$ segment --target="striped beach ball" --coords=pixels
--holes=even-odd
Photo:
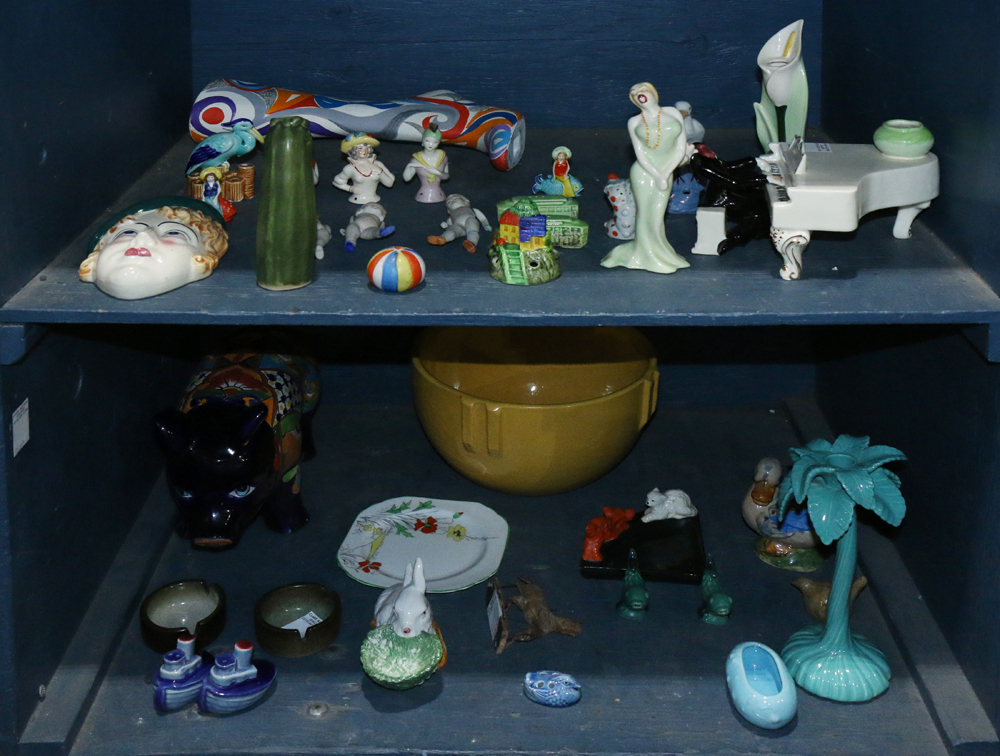
[[[371,258],[367,267],[368,278],[373,285],[382,290],[390,292],[404,292],[416,286],[423,280],[426,269],[425,263],[421,256],[412,249],[401,246],[393,246],[380,251]]]

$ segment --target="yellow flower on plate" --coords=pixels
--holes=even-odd
[[[447,537],[459,542],[464,539],[466,535],[466,529],[463,525],[455,524],[448,528],[446,533]]]

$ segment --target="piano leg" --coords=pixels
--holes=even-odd
[[[784,265],[779,271],[781,278],[787,281],[800,279],[802,266],[802,256],[811,239],[811,232],[807,230],[800,230],[794,231],[771,227],[771,239],[776,249],[784,261]]]
[[[898,239],[908,239],[911,235],[911,226],[913,221],[919,213],[930,205],[930,201],[926,201],[920,203],[899,207],[893,229],[893,236]]]

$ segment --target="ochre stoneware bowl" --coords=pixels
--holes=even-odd
[[[523,495],[548,495],[572,490],[595,480],[616,466],[630,451],[656,407],[658,375],[653,347],[637,329],[618,327],[436,327],[423,330],[416,341],[413,359],[413,384],[416,412],[433,447],[460,473],[489,489]]]

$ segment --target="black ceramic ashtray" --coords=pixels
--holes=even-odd
[[[164,585],[150,593],[142,602],[139,613],[140,624],[143,640],[150,649],[162,654],[177,648],[177,639],[182,635],[195,635],[195,649],[202,649],[219,637],[226,623],[226,600],[224,591],[220,586],[198,579],[188,579]]]
[[[330,646],[338,636],[341,620],[341,604],[339,594],[318,583],[297,583],[278,587],[268,592],[257,602],[254,612],[254,622],[257,641],[263,649],[274,655],[289,658],[309,656]]]

